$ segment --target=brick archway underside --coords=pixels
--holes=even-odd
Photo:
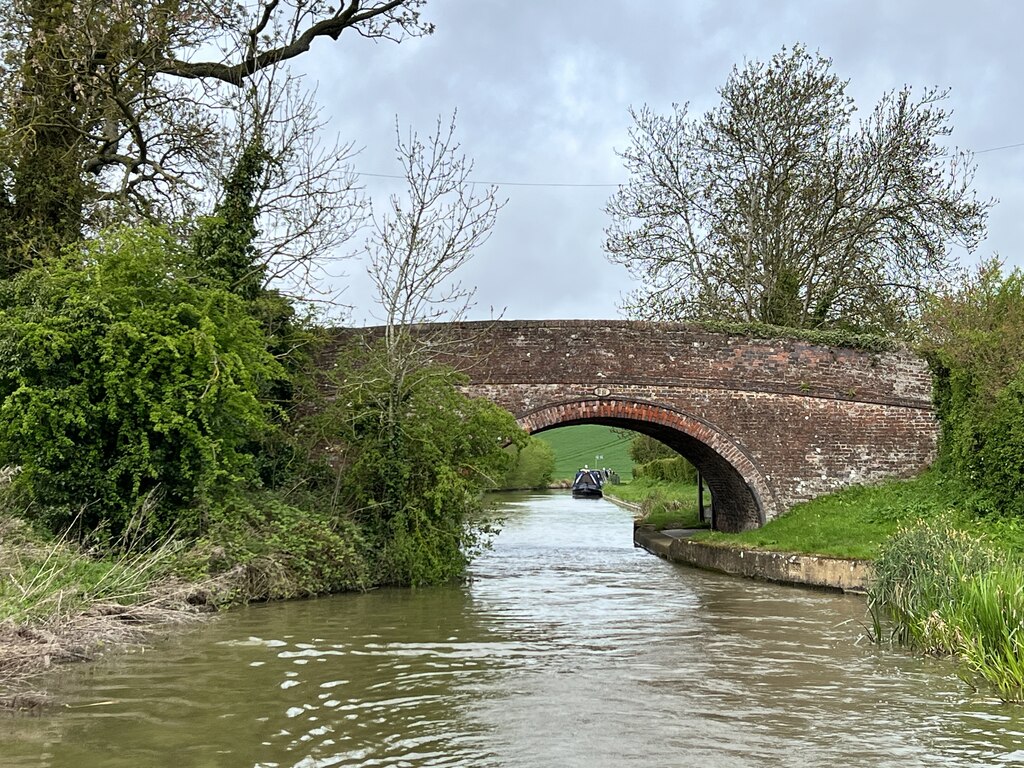
[[[530,433],[576,424],[591,423],[619,427],[646,434],[657,439],[677,451],[697,467],[710,489],[715,502],[715,528],[726,531],[739,531],[757,527],[780,514],[782,510],[762,473],[751,459],[713,425],[697,417],[651,403],[601,398],[563,402],[538,408],[518,418],[519,424]]]

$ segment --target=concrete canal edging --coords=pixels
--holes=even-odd
[[[871,567],[868,561],[769,551],[741,549],[692,541],[682,531],[675,535],[646,526],[636,526],[634,530],[634,544],[667,560],[704,569],[773,582],[832,589],[862,594],[866,591],[871,575]]]

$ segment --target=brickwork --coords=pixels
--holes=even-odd
[[[514,413],[528,432],[581,423],[609,424],[651,434],[689,458],[702,471],[716,500],[716,527],[731,531],[754,527],[787,511],[794,504],[848,485],[916,474],[933,460],[938,434],[931,403],[931,378],[925,363],[908,351],[875,353],[790,340],[762,339],[705,331],[679,324],[576,320],[467,323],[445,326],[444,359],[470,376],[467,392],[493,400]]]

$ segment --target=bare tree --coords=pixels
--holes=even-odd
[[[928,88],[915,98],[909,87],[885,94],[868,117],[853,125],[854,105],[845,92],[847,83],[831,72],[832,61],[798,46],[775,55],[768,64],[753,61],[735,69],[720,91],[722,104],[699,119],[690,118],[684,105],[663,116],[645,106],[632,112],[631,144],[622,154],[631,179],[611,197],[605,209],[612,220],[606,232],[606,252],[611,260],[625,265],[644,283],[626,307],[635,317],[665,319],[723,319],[794,326],[894,331],[915,314],[924,290],[956,273],[951,241],[973,250],[984,236],[987,211],[994,201],[979,201],[971,188],[974,168],[967,153],[946,150],[941,141],[951,133],[944,91]]]
[[[413,334],[410,327],[440,321],[457,322],[471,306],[475,289],[465,288],[455,275],[487,240],[505,200],[499,200],[497,186],[488,186],[478,192],[470,179],[474,165],[462,154],[454,137],[455,115],[446,126],[439,118],[435,133],[424,141],[412,129],[404,136],[396,121],[397,158],[403,169],[407,198],[391,195],[386,214],[373,214],[372,236],[367,247],[369,276],[375,288],[385,331],[385,346],[391,374],[399,386],[407,372],[428,362],[431,347],[436,349],[440,339],[425,330]]]
[[[352,143],[324,143],[321,138],[327,127],[313,93],[304,89],[297,78],[281,70],[269,70],[255,76],[245,89],[239,89],[237,103],[228,113],[230,140],[224,143],[228,151],[220,163],[212,187],[222,189],[244,147],[258,136],[265,154],[263,170],[251,203],[258,212],[257,234],[252,246],[257,257],[251,268],[259,274],[265,287],[272,286],[306,300],[334,301],[334,297],[324,293],[325,276],[332,276],[331,265],[354,254],[344,248],[365,224],[370,210],[352,163],[357,151]]]
[[[370,346],[357,350],[355,364],[343,364],[331,374],[335,384],[333,435],[343,435],[342,444],[333,451],[337,465],[346,467],[338,486],[350,485],[371,538],[380,537],[386,568],[397,573],[415,571],[427,563],[464,563],[471,519],[467,512],[481,488],[507,469],[508,457],[501,445],[524,440],[512,417],[485,401],[471,400],[456,391],[459,375],[437,363],[449,337],[435,323],[460,319],[471,305],[474,291],[461,285],[456,275],[487,239],[503,204],[494,185],[478,190],[470,180],[473,167],[455,142],[455,116],[446,124],[439,118],[435,133],[423,140],[412,129],[404,133],[396,121],[397,158],[404,172],[405,193],[392,195],[384,212],[374,214],[367,248],[367,271],[374,287],[384,328],[381,337],[370,336]],[[400,578],[414,583],[422,579],[414,575]]]

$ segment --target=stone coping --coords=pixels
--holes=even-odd
[[[687,531],[663,532],[648,526],[636,526],[634,530],[634,544],[669,561],[734,575],[780,583],[830,589],[859,594],[866,592],[871,576],[871,565],[869,561],[770,551],[742,549],[693,541],[686,538]]]

